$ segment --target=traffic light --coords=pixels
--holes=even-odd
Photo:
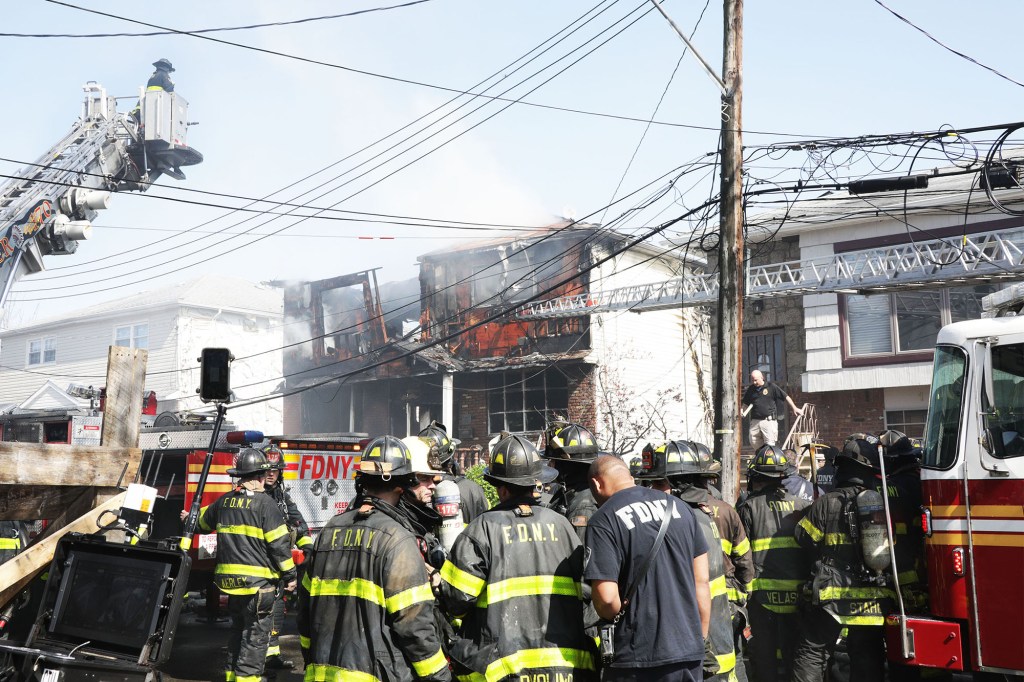
[[[203,402],[229,402],[231,398],[230,381],[230,363],[235,358],[227,348],[204,348],[199,359],[201,366],[200,388],[197,390]]]

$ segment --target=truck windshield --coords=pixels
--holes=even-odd
[[[924,452],[923,465],[929,468],[948,469],[956,462],[961,420],[963,392],[967,364],[965,352],[958,347],[938,346],[935,353],[930,401],[924,441]]]

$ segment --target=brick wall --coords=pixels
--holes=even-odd
[[[590,365],[579,365],[572,368],[573,371],[569,372],[569,380],[568,385],[570,393],[569,402],[569,420],[580,424],[593,432],[597,431],[596,416],[596,392],[594,367]]]
[[[799,404],[804,401],[814,404],[816,409],[819,435],[823,442],[840,448],[847,437],[853,433],[862,432],[877,434],[884,429],[884,389],[857,390],[802,394],[801,401],[793,400]]]
[[[489,438],[489,430],[487,408],[486,375],[482,373],[473,374],[461,373],[456,375],[454,383],[455,398],[453,435],[462,441],[460,448],[470,448],[474,446],[486,448]]]

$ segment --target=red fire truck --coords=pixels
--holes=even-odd
[[[951,324],[939,332],[935,354],[922,472],[923,512],[930,604],[929,615],[895,614],[886,620],[890,660],[915,665],[1019,679],[1024,673],[1024,516],[1024,283],[989,296],[984,305],[994,317]]]

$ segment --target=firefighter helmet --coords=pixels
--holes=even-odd
[[[679,441],[670,441],[654,449],[649,456],[645,453],[642,473],[637,477],[643,480],[656,480],[698,474],[702,474],[702,467],[697,453],[687,441],[677,440]]]
[[[507,484],[521,486],[532,486],[538,482],[548,483],[554,480],[558,474],[556,470],[546,465],[536,447],[527,439],[522,436],[503,434],[503,436],[493,447],[488,468],[484,471],[486,479],[495,481],[499,484]]]
[[[412,456],[408,446],[397,437],[389,435],[384,435],[376,438],[369,442],[362,454],[357,470],[360,475],[380,476],[386,479],[397,476],[406,476],[413,473],[412,464]]]
[[[166,58],[162,58],[153,63],[153,67],[171,72],[175,71],[170,61]]]
[[[418,474],[437,476],[441,476],[445,473],[441,469],[440,457],[435,439],[429,437],[415,436],[410,436],[400,440],[409,448],[411,459],[411,468],[413,473]]]
[[[879,440],[875,436],[864,433],[856,433],[848,437],[845,442],[842,451],[837,454],[835,460],[837,467],[844,463],[851,463],[873,469],[878,469],[878,450]]]
[[[262,472],[267,472],[273,467],[267,460],[263,452],[252,448],[243,448],[240,449],[233,468],[230,469],[226,472],[231,476],[239,477]]]
[[[789,459],[782,449],[774,445],[764,444],[757,451],[748,466],[748,476],[775,479],[780,479],[785,476]]]
[[[701,466],[703,475],[710,478],[719,477],[722,467],[721,462],[715,460],[709,447],[706,445],[697,441],[689,441],[690,445],[696,453]]]
[[[418,436],[422,438],[426,438],[434,441],[438,449],[441,465],[445,464],[451,459],[454,454],[455,448],[461,441],[449,437],[445,425],[433,419],[430,424],[419,432]]]
[[[593,433],[581,425],[573,423],[556,422],[548,426],[546,437],[546,443],[544,456],[548,458],[569,461],[574,461],[586,464],[592,463],[598,453],[598,446]]]
[[[282,451],[276,445],[267,445],[262,451],[272,469],[283,471],[286,466]]]
[[[895,430],[890,429],[880,434],[878,439],[885,448],[885,455],[888,457],[898,457],[912,455],[915,449],[912,440],[905,433]]]

